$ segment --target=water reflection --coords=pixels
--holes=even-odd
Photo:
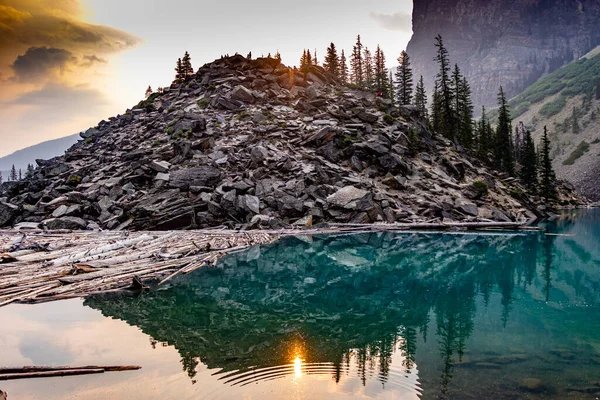
[[[91,298],[85,304],[138,327],[158,341],[172,345],[180,352],[182,366],[194,384],[199,363],[206,365],[224,386],[243,386],[288,377],[300,381],[313,375],[328,376],[338,385],[355,378],[364,386],[377,381],[382,392],[392,387],[402,387],[423,398],[514,398],[526,394],[555,397],[575,394],[582,397],[600,395],[597,373],[600,362],[599,241],[600,213],[583,211],[547,225],[549,232],[575,235],[566,237],[532,233],[513,235],[475,234],[440,235],[436,234],[368,234],[336,237],[288,238],[279,243],[228,257],[216,267],[203,269],[162,289],[138,297],[110,296]]]

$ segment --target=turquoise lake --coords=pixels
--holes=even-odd
[[[600,209],[567,211],[557,220],[541,224],[547,232],[374,233],[336,236],[303,236],[287,238],[274,244],[227,256],[215,266],[204,268],[149,293],[110,295],[37,305],[11,305],[0,309],[0,366],[114,364],[143,366],[141,370],[86,376],[0,382],[9,399],[365,399],[591,399],[600,398]]]

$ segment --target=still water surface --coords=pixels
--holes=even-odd
[[[144,367],[139,371],[21,381],[0,382],[10,399],[357,399],[597,399],[600,395],[600,210],[579,210],[545,225],[551,235],[536,233],[510,234],[370,234],[287,238],[277,243],[226,257],[217,266],[200,270],[161,289],[140,296],[119,295],[30,306],[14,305],[0,309],[0,366],[44,365],[135,364]]]

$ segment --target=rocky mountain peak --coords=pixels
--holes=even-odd
[[[101,122],[81,135],[82,139],[62,156],[49,160],[38,160],[39,165],[31,179],[4,185],[0,197],[0,225],[41,226],[51,229],[157,229],[161,230],[225,226],[241,228],[280,227],[292,224],[306,226],[327,221],[360,223],[459,220],[524,221],[546,212],[511,178],[497,175],[463,152],[459,146],[431,133],[423,116],[412,106],[394,107],[390,101],[367,92],[343,87],[321,67],[313,66],[301,71],[269,58],[251,60],[237,55],[217,60],[200,68],[192,78],[151,96],[126,113]],[[563,202],[579,201],[574,193],[562,192]]]

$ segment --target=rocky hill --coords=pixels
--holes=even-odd
[[[39,163],[32,179],[3,186],[0,202],[0,227],[21,223],[53,229],[183,229],[225,225],[240,228],[277,227],[293,224],[304,226],[328,221],[360,223],[403,221],[468,220],[525,221],[546,211],[512,179],[501,176],[464,154],[452,144],[430,132],[424,119],[413,107],[394,108],[390,102],[366,92],[342,87],[319,66],[303,72],[285,66],[275,59],[250,60],[236,55],[203,66],[191,79],[152,96],[124,114],[101,122],[81,135],[83,139],[60,157]],[[576,193],[567,191],[561,194],[563,203],[578,203]]]
[[[581,59],[576,61],[541,79],[509,102],[512,110],[513,125],[523,124],[526,128],[531,130],[535,140],[540,141],[544,126],[548,128],[552,144],[552,156],[557,176],[573,183],[579,191],[595,201],[600,201],[600,47]]]
[[[516,95],[542,76],[553,71],[588,52],[600,43],[600,0],[421,0],[414,1],[413,20],[413,36],[406,51],[411,55],[414,69],[424,76],[427,87],[431,93],[437,66],[432,61],[435,55],[434,38],[438,33],[442,35],[451,57],[451,61],[459,64],[471,84],[476,105],[495,106],[497,89],[502,84],[508,97]]]

